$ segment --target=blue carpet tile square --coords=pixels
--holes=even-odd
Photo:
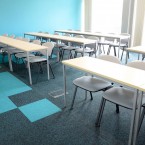
[[[26,105],[19,107],[20,111],[32,122],[34,122],[48,116],[60,111],[62,110],[59,108],[51,102],[49,100],[45,99],[42,100],[40,100]]]
[[[5,98],[1,98],[0,101],[0,114],[6,112],[17,108],[17,106],[7,97]]]
[[[0,73],[0,98],[2,98],[14,95],[20,93],[31,90],[31,88],[24,83],[8,72],[4,72]]]

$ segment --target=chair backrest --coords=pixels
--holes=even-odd
[[[139,69],[145,70],[145,62],[139,60],[135,60],[137,61],[130,62],[126,65],[132,67]]]
[[[87,39],[90,39],[99,41],[99,38],[95,36],[88,36]]]
[[[8,34],[4,34],[1,36],[5,36],[8,37]]]
[[[130,34],[126,33],[121,33],[121,35],[128,36],[126,39],[122,39],[121,42],[121,43],[129,45],[128,44],[128,42],[130,38]]]
[[[32,43],[40,45],[41,43],[41,41],[39,40],[33,40]]]
[[[71,35],[68,33],[66,33],[62,36],[66,36],[70,37]]]
[[[121,64],[120,60],[116,57],[111,55],[102,55],[98,56],[98,58],[104,60],[109,61],[115,63]]]
[[[28,38],[22,38],[22,41],[29,42],[30,42],[30,39]]]
[[[47,53],[48,51],[48,57],[51,56],[52,51],[54,47],[54,43],[52,42],[51,42],[42,43],[44,44],[42,45],[47,47],[47,51],[46,53],[46,50],[40,50],[41,53],[45,56],[47,56]]]
[[[16,37],[17,40],[22,40],[24,38],[20,37]]]
[[[62,40],[61,43],[63,43],[67,45],[68,45],[69,42],[64,40]],[[66,33],[62,36],[65,36],[70,37],[71,35],[67,33]]]
[[[54,31],[54,35],[59,35],[59,33],[55,32]]]
[[[49,34],[49,32],[44,32],[45,34]]]
[[[15,35],[13,34],[8,37],[12,38],[15,38]]]
[[[76,35],[73,37],[80,38],[86,38],[82,35]]]
[[[87,39],[96,40],[96,43],[92,44],[86,44],[86,47],[92,48],[96,48],[97,46],[95,45],[98,45],[99,39],[98,37],[94,36],[88,36]]]

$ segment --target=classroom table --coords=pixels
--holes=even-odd
[[[26,37],[26,35],[35,36],[41,37],[41,39],[44,38],[53,39],[66,41],[71,42],[75,42],[83,45],[83,54],[84,56],[84,51],[86,43],[87,44],[92,44],[96,43],[97,40],[93,40],[84,38],[80,38],[65,36],[60,35],[48,34],[36,32],[27,32],[29,33],[24,33],[24,37]],[[95,56],[96,58],[96,53]]]
[[[138,124],[142,99],[143,93],[141,93],[145,91],[145,71],[138,69],[130,67],[124,65],[118,64],[103,60],[95,58],[87,57],[82,57],[73,59],[70,60],[66,60],[62,61],[63,65],[63,69],[64,85],[64,102],[66,107],[66,66],[79,70],[86,72],[84,73],[89,73],[97,76],[112,82],[130,87],[137,90],[136,91],[134,98],[134,103],[133,107],[131,123],[130,132],[129,138],[128,145],[135,145],[136,143],[137,134]]]
[[[139,53],[138,54],[138,61],[139,59],[139,54],[145,54],[145,46],[136,46],[134,47],[126,48],[126,53],[127,51],[126,56],[126,64],[128,60],[128,56],[127,58],[129,52]]]
[[[121,40],[126,39],[128,39],[128,47],[129,45],[129,41],[130,37],[125,35],[112,33],[109,33],[95,32],[96,33],[92,32],[79,31],[69,30],[57,30],[54,32],[65,33],[71,34],[82,35],[91,36],[102,37],[113,38],[119,40],[119,49],[120,51],[120,46]],[[119,50],[118,52],[118,58],[119,56]]]
[[[42,49],[46,49],[47,52],[47,47],[45,46],[43,46],[27,42],[20,40],[15,39],[4,36],[0,36],[0,43],[6,44],[8,46],[19,49],[20,50],[25,51],[27,55],[27,63],[29,64],[27,64],[29,76],[29,81],[31,86],[32,84],[32,80],[30,67],[29,54],[30,52],[34,51],[38,51]],[[8,52],[9,63],[10,71],[13,71],[12,63],[11,58],[9,51]],[[49,73],[49,60],[47,55],[47,67],[48,75],[48,79],[50,78]]]

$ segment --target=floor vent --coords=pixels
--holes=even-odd
[[[60,89],[53,91],[47,94],[50,96],[54,98],[58,98],[64,95],[64,90],[63,89]],[[68,92],[65,93],[68,94]]]

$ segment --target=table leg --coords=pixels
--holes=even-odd
[[[12,62],[11,57],[11,55],[8,49],[7,48],[8,52],[8,57],[10,70],[11,71],[13,72]]]
[[[63,73],[64,85],[64,107],[66,107],[66,78],[65,65],[63,63]]]
[[[138,61],[140,58],[140,54],[138,54]]]
[[[118,54],[118,59],[120,54],[120,49],[121,39],[120,37],[119,41]]]
[[[95,45],[95,57],[96,59],[97,55],[96,53],[98,44],[97,43],[99,42],[96,42]]]
[[[31,86],[32,84],[31,71],[30,66],[29,56],[29,52],[27,50],[27,64],[29,76],[29,81]]]
[[[135,120],[135,123],[134,126],[135,124],[134,128],[133,141],[133,145],[137,144],[136,143],[136,141],[138,133],[139,122],[141,110],[142,103],[143,93],[143,91],[138,97],[137,101],[138,99],[137,104],[138,102],[137,107],[137,108]]]
[[[47,59],[47,68],[48,80],[50,79],[50,69],[49,62],[48,49],[46,49]]]
[[[128,60],[128,53],[130,52],[126,51],[126,55],[125,64],[127,64]]]
[[[84,57],[85,49],[85,44],[83,44],[83,55]]]
[[[133,108],[132,112],[131,125],[130,129],[129,140],[128,145],[132,145],[133,141],[134,129],[135,123],[136,111],[137,103],[137,99],[139,92],[138,90],[137,90],[134,96]]]

